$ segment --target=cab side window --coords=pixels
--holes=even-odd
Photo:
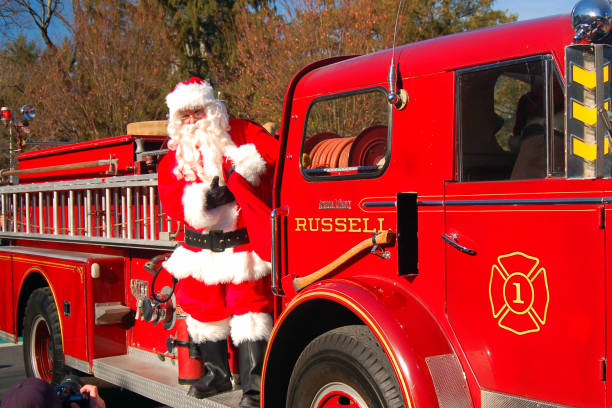
[[[562,175],[565,167],[563,130],[564,120],[564,101],[562,84],[557,75],[547,75],[545,67],[547,61],[543,56],[510,64],[496,64],[485,68],[460,72],[458,80],[459,101],[459,148],[458,173],[460,181],[511,180],[540,179],[552,175]],[[549,98],[550,105],[546,104]]]
[[[381,90],[376,89],[316,99],[309,108],[301,152],[301,167],[304,175],[308,178],[351,178],[370,177],[381,173],[388,159],[389,131],[389,105],[386,101],[385,93]]]

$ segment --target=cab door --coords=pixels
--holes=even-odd
[[[458,127],[457,180],[445,184],[446,297],[448,318],[480,388],[481,406],[486,407],[520,404],[524,406],[572,406],[599,407],[605,404],[605,382],[602,376],[602,362],[605,357],[605,236],[601,180],[567,180],[563,175],[563,138],[558,137],[563,123],[562,84],[551,69],[552,63],[545,55],[530,59],[462,71],[457,74],[460,99]],[[525,95],[534,111],[521,109]]]
[[[365,239],[371,238],[373,234],[394,227],[395,220],[389,217],[388,208],[365,211],[361,203],[366,197],[384,197],[389,184],[382,182],[390,159],[391,123],[390,109],[386,99],[386,91],[380,86],[371,86],[356,88],[346,83],[344,88],[336,88],[334,82],[325,87],[321,83],[304,80],[297,86],[293,103],[293,111],[282,179],[280,201],[287,210],[286,240],[289,244],[284,252],[292,275],[299,276],[307,275],[325,266]],[[373,257],[362,257],[354,268],[348,267],[349,273],[372,269],[383,260]]]

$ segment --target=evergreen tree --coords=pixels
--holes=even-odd
[[[175,37],[175,41],[180,57],[178,69],[179,73],[182,77],[197,76],[214,80],[211,76],[213,65],[220,65],[227,68],[227,59],[231,56],[233,47],[233,37],[227,33],[231,30],[236,11],[242,9],[258,10],[262,4],[267,4],[269,0],[158,0],[165,11],[165,19]]]

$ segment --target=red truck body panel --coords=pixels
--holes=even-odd
[[[20,175],[20,183],[47,181],[56,181],[97,177],[111,175],[117,175],[134,174],[137,170],[135,160],[135,155],[137,147],[135,140],[143,139],[143,147],[148,144],[149,150],[159,149],[168,137],[162,136],[139,136],[125,135],[109,138],[77,143],[24,153],[19,156],[19,170],[35,169],[66,164],[115,159],[117,160],[114,170],[109,172],[109,165],[98,166],[94,165],[80,169],[59,170],[33,174]]]

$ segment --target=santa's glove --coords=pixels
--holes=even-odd
[[[204,196],[206,200],[205,205],[206,210],[211,210],[225,204],[235,201],[235,199],[233,195],[227,186],[219,186],[219,177],[215,176],[212,181],[210,187]]]

